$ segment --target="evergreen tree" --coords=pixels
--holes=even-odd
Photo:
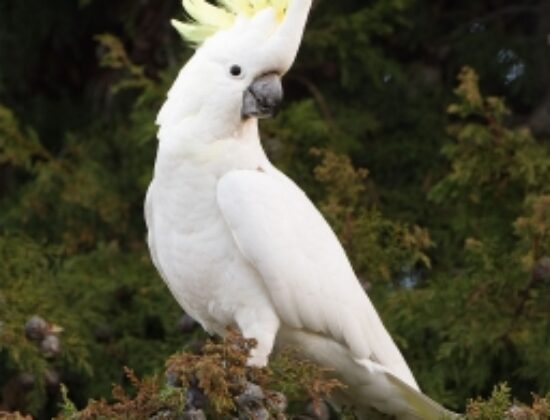
[[[470,405],[471,418],[497,418],[510,408],[510,395],[529,403],[532,392],[542,395],[550,391],[550,330],[548,312],[550,305],[550,78],[550,6],[547,1],[442,1],[432,4],[415,0],[319,0],[315,4],[298,63],[285,79],[286,103],[279,117],[262,125],[264,144],[274,162],[306,189],[339,234],[361,279],[427,394],[460,411],[470,396],[488,396],[496,383],[507,381],[511,390],[500,388],[489,405],[480,402]],[[174,76],[192,52],[169,26],[169,20],[182,14],[178,1],[6,0],[0,6],[0,411],[19,411],[46,419],[57,413],[62,381],[76,407],[83,408],[88,399],[110,398],[112,382],[128,385],[123,366],[162,381],[165,359],[183,347],[195,351],[205,337],[182,313],[151,265],[146,247],[142,208],[145,189],[150,179],[156,145],[154,119]],[[543,418],[545,399],[537,399],[533,410]]]

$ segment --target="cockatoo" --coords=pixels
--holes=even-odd
[[[330,369],[346,384],[346,398],[359,409],[373,407],[381,412],[405,419],[439,419],[451,413],[421,393],[410,370],[359,282],[339,241],[321,214],[298,186],[270,163],[260,143],[258,119],[274,115],[283,98],[281,79],[295,61],[312,0],[220,0],[219,7],[201,0],[182,0],[192,22],[172,22],[183,37],[198,47],[181,71],[157,117],[159,143],[153,179],[148,189],[145,206],[149,248],[154,264],[180,305],[210,333],[224,335],[229,327],[236,327],[247,337],[258,341],[249,361],[250,365],[265,366],[275,345],[294,346],[309,358]]]

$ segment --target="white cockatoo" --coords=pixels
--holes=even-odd
[[[229,327],[237,327],[245,337],[258,341],[248,363],[264,367],[275,345],[294,346],[309,358],[330,369],[346,384],[346,398],[360,410],[371,407],[402,419],[438,419],[451,414],[421,393],[409,368],[359,282],[339,241],[321,214],[299,187],[271,164],[261,146],[258,129],[258,118],[272,116],[283,98],[281,78],[290,68],[297,54],[312,0],[219,0],[219,7],[202,0],[184,0],[183,5],[193,21],[185,23],[172,21],[177,30],[198,48],[179,74],[157,118],[159,143],[153,179],[148,190],[145,207],[149,246],[154,264],[180,305],[210,333],[224,335]]]

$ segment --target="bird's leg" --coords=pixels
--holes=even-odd
[[[257,344],[251,351],[250,357],[248,361],[249,366],[265,367],[268,363],[268,358],[273,348],[275,339],[280,323],[278,317],[270,310],[251,308],[246,308],[239,311],[236,315],[236,322],[243,336],[248,339],[252,338],[256,340]]]

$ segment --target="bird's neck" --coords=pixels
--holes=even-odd
[[[163,137],[160,142],[157,157],[157,167],[165,168],[171,172],[182,166],[200,168],[208,172],[213,171],[220,175],[228,171],[236,169],[254,169],[268,161],[260,142],[258,124],[257,119],[248,119],[231,131],[218,138],[211,138],[211,130],[207,132],[208,137],[200,137],[200,130],[196,131],[190,126],[183,126],[176,130],[164,131],[158,135]]]

